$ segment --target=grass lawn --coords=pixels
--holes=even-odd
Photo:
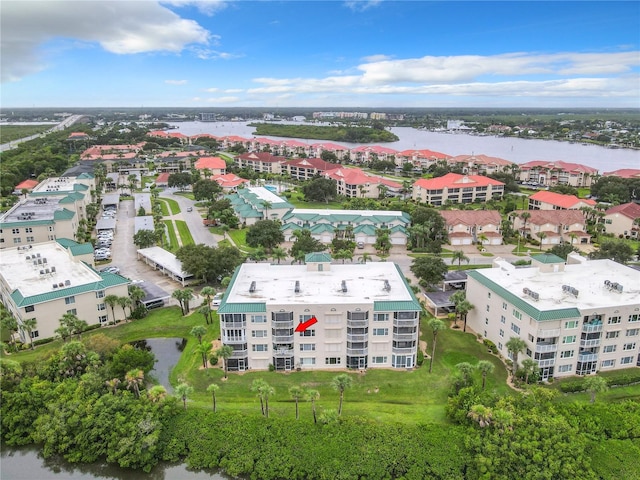
[[[625,386],[611,388],[606,391],[597,394],[597,401],[607,401],[611,402],[616,401],[631,400],[640,401],[640,385],[629,385]],[[568,393],[561,392],[560,385],[565,381],[572,382],[576,380],[576,377],[570,377],[566,379],[556,380],[548,387],[558,391],[558,401],[564,403],[570,403],[575,402],[586,403],[590,401],[590,394],[586,392]],[[602,377],[623,377],[626,371],[633,375],[637,373],[637,367],[632,367],[628,369],[609,371],[599,371],[598,375]]]
[[[41,133],[53,127],[55,125],[4,125],[0,127],[0,134],[2,143],[6,143]]]
[[[248,229],[244,228],[245,229],[232,229],[227,232],[227,234],[232,240],[239,249],[246,251],[251,250],[251,248],[247,246],[246,241],[246,236]]]
[[[194,241],[186,222],[181,220],[176,220],[175,223],[182,242],[182,246],[194,244]]]
[[[162,199],[159,199],[158,198],[161,209],[162,216],[168,216],[170,215],[168,206],[166,202]]]
[[[286,200],[297,208],[312,209],[342,209],[342,203],[337,201],[332,201],[328,203],[322,202],[308,202],[304,200],[304,195],[300,192],[296,192],[298,191],[292,193],[291,197]]]
[[[178,250],[179,246],[175,230],[174,223],[172,220],[163,220],[164,225],[165,224],[169,239],[169,245],[165,245],[165,249],[169,251],[174,252]]]
[[[181,211],[178,202],[173,199],[164,198],[160,199],[167,203],[171,212],[171,215],[175,215],[180,213]]]
[[[177,192],[176,195],[179,195],[192,200],[195,200],[194,194],[190,192]]]

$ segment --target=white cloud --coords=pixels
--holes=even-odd
[[[349,0],[344,2],[344,6],[355,12],[361,12],[373,7],[375,7],[381,4],[383,0]]]
[[[164,83],[171,85],[176,85],[176,86],[180,85],[184,85],[188,83],[188,81],[186,80],[165,80]]]
[[[222,10],[227,6],[226,2],[219,0],[163,0],[162,3],[178,7],[194,6],[196,8],[203,14],[211,16],[218,12]]]
[[[219,89],[215,87],[210,88],[204,89],[204,91],[210,93],[214,93],[219,91]]]
[[[226,89],[225,88],[224,93],[240,93],[244,91],[243,89]]]
[[[1,48],[2,54],[2,81],[17,81],[22,77],[46,68],[48,62],[37,49],[50,40],[63,38],[98,44],[106,51],[117,54],[131,54],[160,51],[178,53],[191,44],[208,44],[212,37],[210,33],[194,21],[181,18],[170,10],[153,1],[119,1],[115,2],[54,0],[26,2],[11,0],[2,2],[1,26],[2,30]]]
[[[375,54],[377,55],[372,55],[364,57],[363,58],[362,60],[366,62],[379,62],[384,61],[391,60],[392,57],[382,54]]]
[[[206,48],[199,47],[193,46],[195,47],[191,47],[191,51],[199,58],[203,60],[217,60],[215,59],[228,60],[237,58],[241,58],[243,55],[234,54],[226,52],[223,52]]]

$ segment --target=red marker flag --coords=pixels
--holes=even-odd
[[[317,323],[317,318],[316,320],[315,316],[304,322],[299,323],[295,330],[297,332],[303,332],[316,323]]]

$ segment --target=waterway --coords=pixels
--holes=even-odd
[[[444,153],[453,156],[468,154],[483,154],[504,159],[520,164],[535,160],[554,161],[562,161],[581,164],[596,168],[602,173],[624,168],[633,168],[640,169],[640,150],[624,149],[613,149],[591,144],[572,143],[561,141],[490,136],[483,136],[424,131],[408,127],[393,127],[389,130],[399,137],[399,141],[381,144],[382,146],[400,151],[410,149],[427,149]],[[175,127],[175,132],[180,132],[188,136],[206,133],[219,137],[233,135],[249,138],[255,137],[255,129],[246,122],[184,122],[169,124]],[[323,142],[321,140],[307,139],[296,139],[310,144]],[[359,144],[336,142],[349,148],[356,148]],[[282,138],[265,136],[272,139]]]

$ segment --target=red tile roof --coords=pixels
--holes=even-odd
[[[548,170],[553,169],[569,172],[592,173],[597,173],[598,169],[580,164],[561,161],[543,161],[539,160],[537,161],[532,161],[520,164],[520,170],[528,170],[535,167]]]
[[[444,153],[423,149],[421,150],[405,150],[398,153],[399,156],[410,158],[418,158],[441,159],[446,159],[451,156]]]
[[[402,184],[380,177],[370,175],[358,168],[349,168],[339,167],[325,172],[324,175],[337,181],[343,181],[347,184],[351,185],[372,184],[381,184],[391,188],[395,188],[398,189],[402,187]]]
[[[168,151],[162,152],[157,155],[157,158],[186,158],[193,157],[195,158],[205,156],[208,152],[205,150],[198,150],[196,151]]]
[[[529,215],[526,224],[543,225],[548,223],[556,225],[585,224],[585,218],[583,212],[579,210],[518,210],[511,212],[511,216],[517,215],[517,216],[526,211]]]
[[[368,152],[378,154],[395,154],[399,151],[392,149],[375,145],[372,146],[368,145],[362,145],[351,150],[351,152]]]
[[[322,171],[332,170],[340,167],[340,165],[327,162],[319,158],[301,158],[288,161],[287,164],[293,166],[300,167]]]
[[[496,210],[443,210],[439,212],[444,219],[446,224],[452,226],[460,224],[469,225],[488,225],[490,224],[500,226],[501,222],[501,214]]]
[[[242,178],[232,173],[230,173],[223,175],[215,175],[210,178],[217,182],[221,187],[226,188],[232,188],[244,183],[250,183],[250,181]]]
[[[478,155],[459,155],[449,159],[448,162],[451,163],[464,163],[480,165],[495,165],[502,166],[515,165],[515,163],[498,157],[493,157],[482,154]]]
[[[72,139],[77,138],[87,138],[90,136],[86,133],[82,132],[72,132],[69,136],[68,138]]]
[[[282,156],[275,156],[270,153],[266,152],[251,152],[249,153],[242,154],[236,157],[242,160],[261,161],[259,162],[271,163],[284,162],[288,159]]]
[[[464,175],[453,173],[449,173],[443,176],[430,179],[419,179],[414,183],[414,187],[416,186],[428,190],[436,190],[446,188],[481,187],[491,185],[494,186],[505,185],[503,183],[485,176],[475,175]]]
[[[333,143],[315,143],[311,146],[315,149],[320,149],[330,151],[345,151],[349,150],[349,148],[345,146]]]
[[[31,190],[37,186],[39,182],[37,180],[27,179],[18,184],[15,188],[16,191],[20,191],[23,189]]]
[[[218,157],[202,157],[195,162],[194,167],[199,170],[204,169],[211,169],[209,170],[218,169],[226,169],[226,162],[222,159]]]
[[[618,170],[604,173],[604,176],[616,176],[622,178],[640,178],[640,169],[620,169]]]
[[[619,213],[633,220],[640,218],[640,205],[632,202],[628,203],[615,206],[605,211],[605,215]]]
[[[156,184],[167,183],[170,174],[166,172],[162,172],[164,173],[159,174],[155,181]]]
[[[574,207],[580,203],[583,203],[590,206],[596,206],[596,201],[589,199],[581,199],[573,195],[568,195],[547,191],[539,191],[529,197],[530,199],[568,209]]]

